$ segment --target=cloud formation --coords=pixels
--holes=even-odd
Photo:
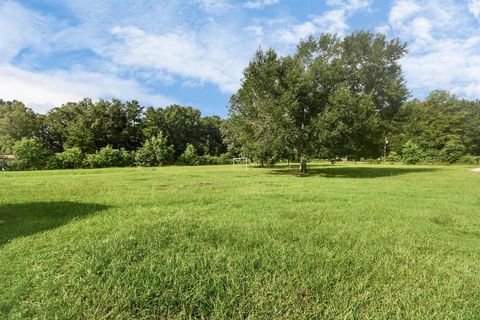
[[[244,7],[251,9],[258,9],[269,6],[277,4],[280,1],[278,0],[250,0],[252,1],[247,1],[244,5]]]
[[[82,70],[54,71],[44,73],[28,71],[6,65],[0,65],[0,98],[7,100],[18,100],[22,101],[39,112],[46,112],[54,106],[59,106],[67,102],[78,101],[86,97],[101,98],[118,98],[124,100],[132,100],[141,99],[146,104],[159,106],[166,105],[176,102],[175,99],[151,92],[142,87],[139,83],[134,80],[122,79],[108,74],[88,72]]]
[[[480,0],[453,1],[417,0],[394,0],[385,10],[378,0],[328,0],[324,2],[306,2],[302,4],[295,0],[183,0],[173,1],[125,0],[120,6],[117,0],[57,0],[55,5],[7,0],[0,3],[0,99],[22,99],[40,109],[85,97],[99,98],[116,97],[127,99],[138,98],[141,103],[161,105],[172,101],[193,103],[199,107],[206,106],[213,108],[211,101],[225,101],[217,107],[223,115],[229,95],[237,89],[242,77],[242,71],[257,48],[273,47],[283,55],[292,52],[299,40],[309,35],[329,32],[344,35],[358,29],[371,29],[408,42],[409,54],[402,62],[409,88],[415,97],[421,97],[438,88],[449,89],[464,97],[480,98],[480,41]]]
[[[469,98],[480,98],[480,93],[480,41],[480,28],[472,19],[471,14],[475,15],[475,8],[476,0],[470,1],[469,6],[459,6],[457,2],[449,0],[440,2],[432,0],[423,1],[403,0],[396,0],[389,12],[388,23],[385,27],[390,35],[398,36],[409,44],[409,53],[402,62],[408,85],[414,96],[423,96],[436,89],[448,89],[461,96]]]

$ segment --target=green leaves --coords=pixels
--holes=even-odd
[[[145,143],[140,149],[136,151],[135,156],[135,163],[139,166],[159,166],[167,164],[171,162],[173,158],[173,153],[174,151],[172,146],[167,144],[167,139],[160,132],[160,134],[149,139],[145,141]]]
[[[341,39],[333,35],[325,34],[318,37],[310,37],[300,43],[295,54],[281,58],[271,49],[267,51],[258,51],[245,71],[241,87],[231,100],[230,113],[231,128],[224,134],[244,153],[257,159],[262,163],[276,157],[295,157],[303,159],[321,154],[330,156],[338,153],[358,158],[362,156],[375,156],[381,153],[382,147],[381,130],[397,111],[405,100],[407,93],[398,61],[405,54],[405,45],[396,40],[387,41],[383,35],[377,35],[367,32],[358,32]]]
[[[14,167],[19,170],[26,170],[41,169],[46,165],[47,155],[46,151],[40,143],[34,139],[30,138],[24,138],[14,144],[13,150],[15,158],[14,163]]]

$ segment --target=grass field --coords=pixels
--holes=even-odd
[[[0,173],[0,319],[32,318],[49,319],[130,319],[134,318],[293,319],[305,318],[352,319],[480,319],[480,176],[462,167],[340,165],[316,165],[308,176],[298,176],[288,168],[235,170],[231,166],[144,168]]]

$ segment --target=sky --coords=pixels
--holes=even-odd
[[[206,115],[227,116],[229,97],[239,88],[243,70],[258,48],[273,48],[283,55],[293,52],[299,40],[309,35],[330,32],[344,35],[360,29],[383,33],[391,38],[397,37],[408,43],[408,54],[401,63],[412,98],[423,98],[436,89],[447,89],[463,98],[480,99],[480,0],[325,0],[131,0],[43,0],[22,1],[0,0],[0,98],[6,100],[18,99],[37,112],[44,113],[53,107],[71,101],[78,101],[84,98],[137,100],[144,106],[164,107],[174,103],[196,107]]]

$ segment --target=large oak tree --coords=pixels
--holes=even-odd
[[[294,154],[300,161],[299,171],[307,172],[307,159],[327,150],[330,154],[334,150],[350,151],[355,158],[367,150],[376,149],[381,150],[381,126],[386,129],[406,98],[408,93],[398,61],[406,52],[406,46],[397,39],[389,41],[382,35],[377,35],[367,32],[357,32],[343,38],[334,35],[324,34],[318,37],[310,37],[300,43],[295,53],[284,57],[279,57],[273,49],[266,51],[259,50],[245,70],[241,87],[231,100],[230,109],[229,129],[226,133],[227,139],[245,153],[258,159],[263,163],[270,157]],[[331,128],[340,120],[347,125],[354,124],[339,134],[330,134]],[[332,104],[336,100],[349,103]],[[345,148],[339,148],[339,144],[344,144]]]

